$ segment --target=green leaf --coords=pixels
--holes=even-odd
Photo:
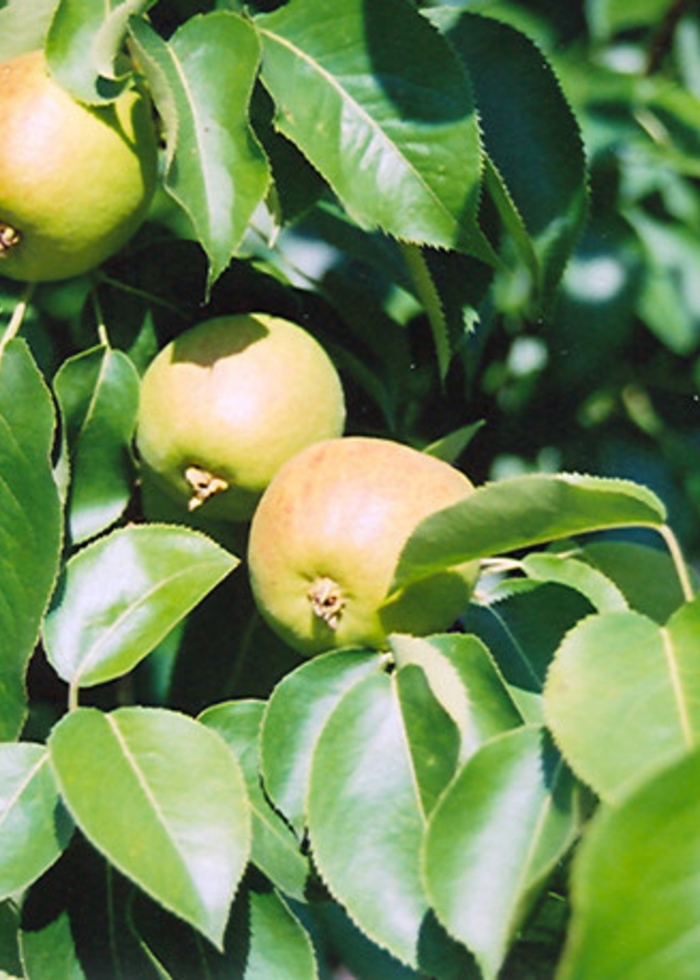
[[[165,189],[186,212],[209,259],[209,287],[220,276],[240,244],[253,213],[265,195],[269,181],[267,161],[249,122],[249,103],[259,65],[260,46],[257,34],[249,20],[227,11],[219,11],[189,18],[166,43],[143,21],[132,21],[133,45],[165,127],[166,147]]]
[[[458,459],[484,424],[484,419],[475,423],[458,428],[428,445],[422,450],[428,454],[452,464]]]
[[[84,835],[111,863],[159,903],[190,924],[221,948],[230,906],[248,859],[250,847],[250,810],[243,777],[232,753],[218,735],[190,718],[165,709],[121,708],[107,715],[93,708],[79,708],[68,715],[53,729],[49,741],[51,760],[64,801]]]
[[[464,500],[423,520],[406,543],[396,569],[392,592],[441,570],[475,558],[490,557],[507,552],[602,529],[629,526],[662,527],[666,516],[663,504],[650,489],[629,481],[573,474],[528,474],[507,479],[481,487]]]
[[[659,21],[669,10],[668,0],[638,0],[633,5],[626,0],[587,0],[586,11],[591,33],[600,41],[608,40],[617,33],[639,27],[657,27]]]
[[[130,17],[145,13],[157,0],[59,0],[49,28],[46,43],[46,52],[49,65],[57,81],[79,101],[94,105],[108,102],[117,96],[123,87],[129,68],[120,55]]]
[[[44,45],[45,37],[57,0],[34,0],[30,6],[25,0],[9,0],[8,4],[0,9],[0,61],[5,61],[18,55],[42,48]]]
[[[58,975],[64,980],[86,980],[86,975],[82,968],[76,950],[69,917],[65,911],[41,928],[34,930],[24,930],[21,934],[21,952],[25,975],[32,980],[54,980]]]
[[[507,682],[513,700],[526,722],[539,723],[543,722],[542,692],[548,667],[564,635],[579,620],[591,612],[591,606],[579,592],[554,583],[515,582],[508,580],[504,597],[483,606],[472,603],[465,615],[463,625],[465,630],[475,632],[485,643]],[[528,586],[525,590],[515,589],[516,583]]]
[[[139,398],[139,376],[129,358],[121,352],[101,346],[80,353],[66,360],[54,377],[54,389],[62,414],[64,446],[70,474],[70,489],[68,509],[69,533],[73,543],[79,543],[107,528],[121,516],[132,495],[134,470],[131,451]]]
[[[184,527],[145,524],[119,529],[80,550],[66,564],[50,610],[44,624],[43,637],[49,659],[60,677],[76,688],[96,685],[126,673],[148,654],[189,611],[238,564],[238,560],[203,534]]]
[[[329,0],[292,0],[285,7],[256,19],[263,43],[262,80],[276,104],[278,129],[297,145],[323,175],[354,220],[366,228],[378,228],[402,240],[458,249],[492,262],[495,256],[476,223],[481,162],[478,130],[468,80],[448,45],[423,17],[402,0],[385,0],[380,4],[368,4],[360,0],[346,0],[341,7]]]
[[[464,766],[438,804],[430,820],[425,839],[423,865],[427,889],[436,914],[450,934],[464,943],[475,954],[486,980],[494,980],[518,930],[556,864],[572,844],[579,823],[573,781],[542,729],[533,726],[516,729],[486,742]]]
[[[700,670],[696,656],[700,631],[700,599],[684,604],[663,627],[637,612],[609,613],[586,618],[565,637],[549,669],[545,690],[545,716],[558,744],[574,771],[605,800],[617,801],[648,772],[695,748],[700,734]]]
[[[431,19],[439,25],[465,65],[472,82],[485,148],[491,164],[489,186],[496,191],[495,200],[528,265],[533,251],[537,261],[536,296],[545,302],[550,299],[587,214],[586,168],[580,131],[575,117],[546,58],[528,38],[509,25],[467,12],[441,7],[431,13]],[[520,218],[530,242],[520,242]]]
[[[311,760],[315,745],[326,721],[344,694],[368,675],[380,670],[383,662],[376,654],[352,650],[333,652],[313,658],[284,677],[272,692],[264,717],[260,738],[261,770],[266,791],[279,810],[301,838],[306,820],[306,801]]]
[[[596,611],[601,613],[628,610],[628,604],[623,593],[613,581],[602,573],[588,564],[571,556],[552,554],[540,554],[534,553],[522,560],[522,567],[528,577],[538,581],[556,582],[578,591],[589,601]]]
[[[459,634],[447,634],[421,638],[399,635],[391,637],[391,646],[397,665],[402,669],[411,664],[419,665],[424,672],[433,696],[453,720],[460,734],[459,758],[462,763],[487,739],[522,723],[522,719],[488,649],[477,636]]]
[[[648,268],[638,302],[639,315],[658,339],[673,353],[682,356],[687,355],[697,349],[700,338],[698,323],[700,316],[700,297],[697,291],[695,274],[700,256],[700,248],[694,228],[677,223],[663,222],[649,217],[636,208],[628,217],[639,236],[647,256]]]
[[[557,980],[587,980],[594,977],[609,980],[659,980],[663,977],[678,980],[695,980],[700,952],[700,937],[697,926],[700,909],[700,838],[696,832],[700,818],[700,751],[696,750],[639,785],[617,808],[602,807],[590,826],[575,857],[572,880],[572,917]]]
[[[453,776],[457,768],[460,750],[460,732],[455,722],[433,694],[423,669],[416,664],[408,663],[396,672],[396,692],[403,721],[408,749],[423,813],[427,816],[432,810],[440,795]]]
[[[53,441],[55,417],[49,392],[24,340],[13,340],[0,350],[0,740],[10,740],[18,735],[25,713],[24,673],[38,636],[40,623],[56,579],[62,540],[62,519],[58,492],[52,474],[50,456]]]
[[[257,892],[251,890],[249,898],[250,906],[250,945],[245,972],[245,980],[267,980],[274,977],[282,977],[286,980],[317,980],[318,975],[313,947],[309,935],[281,897],[273,892]]]
[[[419,854],[425,823],[411,743],[402,709],[406,711],[394,678],[384,673],[374,673],[349,689],[332,713],[318,738],[313,756],[308,798],[308,832],[315,865],[330,891],[366,935],[406,965],[418,966],[420,933],[429,908],[420,877]],[[428,738],[427,753],[444,742],[443,731],[425,733]]]
[[[0,747],[0,900],[24,889],[54,863],[65,846],[67,835],[61,831],[58,812],[58,793],[48,761],[48,753],[43,746],[30,743],[2,743]]]
[[[625,541],[592,541],[587,543],[576,554],[616,583],[623,593],[630,607],[663,624],[684,601],[682,589],[672,558],[668,552],[635,542]]]
[[[243,772],[252,809],[253,831],[251,860],[282,892],[300,901],[305,901],[305,889],[309,871],[308,859],[302,855],[299,842],[286,822],[270,804],[263,791],[260,778],[258,740],[265,702],[252,700],[223,702],[207,709],[198,717],[201,722],[219,733],[235,754]]]

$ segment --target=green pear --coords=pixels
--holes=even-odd
[[[0,64],[0,275],[23,281],[53,281],[79,275],[95,267],[122,248],[145,218],[156,184],[158,160],[157,139],[149,99],[135,88],[124,91],[113,104],[91,108],[74,100],[50,75],[42,51],[32,51]]]
[[[200,509],[202,518],[218,520],[247,521],[273,475],[287,459],[311,443],[340,435],[345,425],[345,400],[340,378],[326,351],[307,330],[283,318],[260,314],[238,314],[210,319],[186,330],[157,354],[142,378],[136,441],[146,482],[168,493],[191,512]]]

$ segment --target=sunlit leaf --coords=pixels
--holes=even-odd
[[[351,687],[338,703],[319,736],[313,756],[308,798],[308,830],[314,861],[328,888],[363,932],[405,964],[418,966],[420,931],[430,908],[420,879],[419,854],[425,823],[409,729],[402,713],[410,709],[398,690],[394,679],[385,673],[375,673]],[[435,745],[444,744],[443,731],[425,732],[430,743],[423,747],[428,754]]]
[[[8,743],[0,744],[0,900],[24,889],[44,872],[59,856],[69,837],[69,820],[61,828],[61,816],[58,812],[58,794],[45,747],[30,743]]]
[[[566,636],[549,669],[545,690],[545,716],[560,748],[576,773],[606,800],[619,800],[642,776],[695,747],[700,739],[700,670],[697,655],[700,626],[700,599],[683,605],[663,627],[637,612],[608,613],[586,618]]]
[[[14,739],[19,732],[25,712],[24,674],[39,633],[40,623],[56,579],[62,539],[62,518],[58,492],[53,477],[50,458],[55,419],[50,395],[24,340],[12,340],[0,353],[0,739]]]
[[[700,752],[696,750],[642,783],[615,808],[604,807],[594,819],[576,855],[572,879],[572,917],[557,980],[588,980],[593,977],[609,980],[658,980],[662,977],[677,980],[695,980],[700,947],[697,924],[700,913],[700,839],[696,831],[700,817]]]
[[[574,797],[574,782],[542,730],[533,726],[514,730],[486,742],[464,766],[435,809],[426,833],[423,866],[429,894],[438,917],[451,935],[462,941],[473,951],[487,980],[494,980],[517,931],[555,865],[573,842],[578,826],[578,814]]]
[[[397,665],[402,669],[410,663],[420,666],[425,675],[433,696],[453,720],[460,734],[459,758],[462,762],[485,741],[494,735],[521,724],[522,720],[504,680],[487,648],[477,636],[456,633],[420,638],[399,635],[391,637],[391,645]]]
[[[230,906],[250,853],[250,810],[243,777],[234,756],[219,736],[187,716],[163,709],[121,708],[108,715],[91,708],[79,708],[68,715],[53,729],[49,742],[51,760],[64,801],[85,836],[119,870],[170,911],[191,924],[220,948]]]
[[[585,596],[598,613],[627,610],[628,605],[623,593],[614,582],[599,571],[584,562],[568,556],[552,554],[533,554],[526,557],[521,563],[526,574],[534,580],[556,582],[578,591]]]
[[[311,760],[317,739],[328,717],[346,692],[365,677],[380,670],[382,662],[376,654],[356,651],[339,651],[316,657],[291,672],[275,687],[269,700],[261,732],[261,769],[266,792],[301,838],[306,820],[306,801]]]
[[[44,625],[43,637],[50,661],[60,676],[75,687],[95,685],[126,673],[151,651],[188,612],[238,564],[238,559],[202,534],[184,527],[145,524],[117,530],[80,550],[67,562]]]
[[[156,0],[58,0],[46,41],[46,52],[50,67],[56,78],[76,99],[89,104],[97,104],[111,100],[119,93],[125,81],[118,76],[128,74],[127,62],[118,62],[130,17],[144,13],[154,4]]]
[[[166,42],[142,20],[132,22],[134,46],[165,127],[167,163],[165,181],[168,192],[186,212],[209,259],[209,285],[224,271],[240,244],[251,217],[267,190],[269,179],[267,162],[249,122],[249,104],[261,53],[257,33],[248,20],[228,11],[215,11],[207,15],[190,17]]]
[[[435,572],[474,558],[497,556],[502,553],[601,529],[636,525],[659,527],[665,522],[665,506],[651,490],[630,481],[571,474],[529,474],[502,480],[479,488],[464,500],[423,520],[408,540],[398,562],[392,592]]]
[[[354,219],[367,228],[379,228],[400,239],[458,249],[491,260],[492,253],[476,222],[480,168],[479,137],[469,84],[450,48],[426,20],[402,0],[385,0],[380,5],[348,0],[341,7],[326,0],[294,0],[279,10],[256,19],[264,49],[261,78],[277,107],[276,126],[303,151],[325,178]]]
[[[34,0],[30,6],[25,0],[9,0],[6,6],[0,4],[0,61],[4,61],[21,54],[29,52],[43,47],[46,34],[57,0]]]
[[[131,443],[135,427],[139,393],[139,379],[135,368],[124,353],[104,347],[98,347],[80,353],[64,362],[54,378],[54,389],[61,409],[66,453],[69,463],[70,481],[68,515],[71,541],[78,543],[94,535],[115,522],[124,510],[133,492],[134,468],[131,453]]]

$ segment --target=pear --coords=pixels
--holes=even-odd
[[[157,354],[142,378],[136,441],[146,485],[159,487],[187,509],[213,520],[247,521],[273,475],[287,459],[313,442],[341,435],[345,424],[345,396],[339,376],[325,349],[306,329],[284,318],[258,313],[223,316],[203,321],[180,334]]]
[[[92,108],[77,102],[51,77],[42,51],[36,50],[0,64],[0,275],[23,281],[37,282],[59,280],[85,273],[121,249],[144,220],[156,185],[158,162],[157,138],[149,99],[136,89],[127,89],[111,104]]]
[[[448,463],[392,440],[372,437],[348,436],[315,444],[295,456],[280,469],[266,489],[251,522],[248,550],[248,564],[252,591],[262,617],[287,644],[301,654],[312,655],[343,647],[386,650],[390,633],[426,635],[448,629],[467,607],[478,571],[478,562],[464,563],[414,583],[386,602],[398,558],[409,536],[422,519],[467,497],[475,489],[468,477]]]

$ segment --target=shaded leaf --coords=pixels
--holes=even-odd
[[[628,526],[662,527],[666,517],[664,505],[650,489],[630,481],[571,474],[550,475],[537,473],[509,478],[479,488],[464,500],[424,519],[417,527],[405,545],[396,568],[392,592],[435,572],[475,558],[492,557],[502,553],[601,529]]]
[[[700,736],[700,669],[697,658],[697,638],[700,633],[700,599],[682,606],[663,627],[637,612],[609,613],[586,618],[565,637],[549,669],[545,690],[545,716],[557,742],[574,771],[606,800],[618,800],[647,773],[695,747]]]
[[[700,952],[700,935],[696,926],[700,912],[700,839],[696,833],[700,814],[700,752],[696,750],[643,782],[615,808],[602,807],[587,832],[574,861],[572,880],[572,917],[557,980],[587,980],[592,977],[604,977],[608,980],[657,980],[663,976],[677,980],[695,980]]]
[[[126,354],[106,347],[98,347],[80,353],[64,362],[54,378],[54,389],[62,413],[64,448],[69,463],[70,483],[68,514],[70,538],[75,543],[79,543],[103,530],[120,517],[132,495],[134,469],[131,450],[139,399],[139,376]]]
[[[574,115],[545,56],[527,37],[507,24],[468,12],[441,7],[430,13],[462,59],[472,82],[486,152],[489,158],[488,183],[506,225],[530,269],[534,271],[536,298],[545,302],[549,301],[580,230],[586,213],[586,168],[580,131]],[[533,270],[532,256],[537,262]]]
[[[265,705],[263,701],[241,700],[221,703],[206,709],[199,717],[200,721],[220,734],[235,754],[243,771],[252,810],[253,830],[251,860],[282,892],[300,901],[305,901],[305,888],[309,871],[308,859],[302,855],[299,842],[288,825],[270,804],[262,789],[259,765],[258,737]]]
[[[421,638],[393,635],[390,642],[397,665],[402,669],[409,664],[417,664],[424,672],[433,696],[453,720],[460,734],[459,758],[462,762],[485,741],[492,736],[522,723],[522,718],[488,649],[478,637],[470,635],[448,634]]]
[[[0,900],[24,889],[44,872],[59,856],[67,840],[67,826],[61,829],[58,811],[58,793],[48,761],[48,754],[44,746],[28,743],[2,743],[0,747]]]
[[[14,739],[19,732],[25,711],[24,673],[38,636],[41,619],[47,606],[57,573],[62,540],[62,518],[58,491],[53,478],[50,459],[55,419],[50,395],[24,340],[13,340],[0,350],[0,739]]]
[[[287,980],[316,980],[318,975],[313,948],[310,937],[283,899],[274,892],[262,892],[250,891],[250,946],[245,973],[245,979],[283,977]]]
[[[368,228],[379,228],[398,238],[412,242],[455,248],[491,261],[494,255],[476,223],[480,169],[478,130],[468,80],[449,47],[427,21],[401,0],[386,0],[381,4],[368,4],[360,0],[347,0],[341,7],[326,0],[292,0],[285,7],[256,19],[264,49],[261,79],[277,105],[276,127],[299,147],[328,182],[355,221]]]
[[[591,612],[590,603],[579,593],[558,584],[524,582],[527,587],[524,591],[514,589],[510,584],[504,597],[483,607],[472,602],[464,619],[464,628],[477,634],[485,642],[507,683],[514,702],[525,721],[540,724],[543,720],[542,694],[547,669],[564,635],[577,621]]]
[[[495,979],[513,939],[555,865],[572,844],[578,825],[573,780],[541,729],[533,726],[514,730],[486,742],[464,766],[436,807],[426,832],[423,861],[426,884],[435,912],[449,933],[472,949],[487,980]]]
[[[419,854],[425,823],[410,746],[394,679],[383,672],[365,678],[347,691],[327,721],[317,741],[312,763],[308,800],[308,831],[314,862],[330,891],[366,935],[407,965],[418,966],[419,938],[429,906],[420,878]]]
[[[249,20],[225,10],[189,18],[166,43],[143,21],[132,21],[133,44],[165,127],[166,147],[165,188],[187,214],[209,259],[209,286],[223,273],[241,242],[253,212],[261,202],[269,183],[268,165],[249,122],[249,103],[259,64],[260,49],[257,35]]]
[[[273,691],[265,713],[260,737],[261,769],[266,792],[301,838],[306,818],[306,802],[311,761],[316,742],[329,716],[345,693],[367,676],[382,669],[382,659],[376,654],[353,650],[334,652],[316,657],[300,666],[283,678]]]
[[[116,867],[162,905],[192,925],[221,949],[229,908],[248,859],[250,846],[250,810],[243,777],[232,753],[218,735],[184,715],[162,709],[122,708],[107,715],[95,709],[80,708],[67,715],[53,730],[49,740],[50,758],[66,805],[86,837]]]
[[[145,524],[119,529],[80,550],[67,563],[44,625],[43,637],[49,659],[59,675],[73,686],[92,686],[117,677],[129,671],[158,644],[187,613],[238,564],[238,560],[203,534],[183,527]]]

